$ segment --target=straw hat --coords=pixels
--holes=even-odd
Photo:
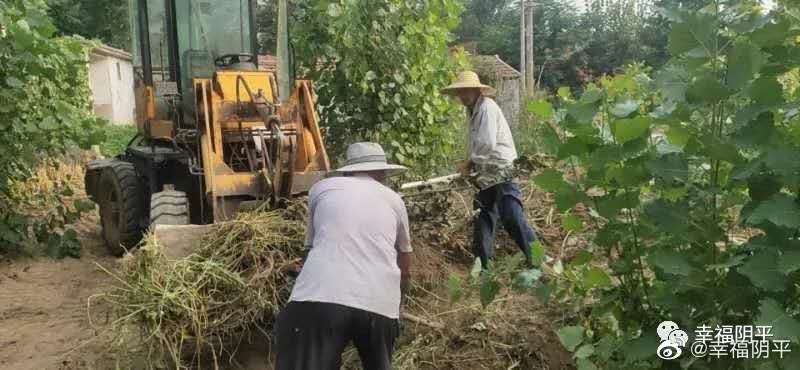
[[[346,154],[346,162],[344,166],[334,171],[334,174],[340,174],[356,172],[379,171],[386,171],[387,176],[394,176],[406,171],[407,167],[399,165],[389,164],[387,162],[385,152],[379,144],[371,142],[359,142],[348,146]]]
[[[464,89],[472,89],[470,88],[480,89],[481,93],[485,95],[494,95],[495,89],[490,86],[481,83],[477,74],[472,71],[464,71],[459,73],[455,81],[450,85],[442,89],[440,93],[451,95],[456,95],[459,90]]]

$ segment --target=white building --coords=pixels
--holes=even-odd
[[[94,111],[97,116],[105,118],[116,124],[133,124],[135,104],[132,55],[124,51],[103,45],[94,49],[90,54],[89,77],[93,100]]]

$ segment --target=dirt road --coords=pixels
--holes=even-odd
[[[99,330],[95,330],[90,324],[87,313],[87,299],[92,295],[103,292],[108,282],[106,274],[95,263],[114,268],[116,260],[105,255],[96,226],[90,226],[91,220],[87,220],[80,231],[83,241],[82,258],[56,261],[45,258],[0,263],[0,368],[20,370],[31,369],[97,369],[114,368],[113,360],[106,353],[104,344],[97,338],[102,329],[102,322],[97,324]]]

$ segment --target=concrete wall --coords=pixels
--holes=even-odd
[[[515,127],[518,123],[519,119],[518,119],[520,107],[520,86],[519,79],[503,79],[495,83],[497,91],[497,101],[503,112],[510,126]]]
[[[480,76],[481,80],[493,87],[497,90],[494,98],[500,107],[506,119],[510,126],[514,127],[519,123],[520,97],[520,82],[519,78],[500,78],[493,76]]]
[[[116,124],[130,124],[134,122],[134,109],[135,105],[133,89],[133,68],[130,61],[109,56],[93,54],[90,59],[89,72],[90,87],[92,92],[95,115],[105,118]]]

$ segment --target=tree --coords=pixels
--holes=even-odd
[[[577,33],[580,17],[575,8],[569,3],[553,0],[537,1],[534,18],[535,30],[534,57],[537,68],[536,77],[540,76],[541,68],[545,68],[540,84],[545,87],[568,85],[579,87],[584,81],[585,57],[579,53],[585,40]],[[478,54],[497,55],[515,68],[519,68],[520,62],[519,29],[520,25],[519,2],[498,0],[488,1],[474,0],[467,3],[461,26],[457,29],[458,43],[473,42],[477,45]]]
[[[457,0],[328,0],[296,2],[295,21],[292,35],[299,64],[316,83],[323,124],[328,130],[327,141],[334,155],[341,154],[348,143],[361,140],[378,140],[396,160],[410,166],[419,173],[429,172],[439,167],[453,152],[456,139],[455,128],[464,123],[460,108],[439,93],[440,89],[450,83],[456,72],[458,58],[449,52],[450,33],[457,26],[461,9]]]
[[[89,39],[98,39],[107,44],[120,49],[129,49],[131,44],[131,32],[128,17],[128,1],[110,0],[46,0],[49,7],[48,13],[57,29],[60,36],[79,35]]]
[[[31,168],[42,161],[75,147],[87,148],[103,139],[102,122],[92,115],[88,79],[88,48],[92,46],[84,40],[70,37],[55,38],[56,29],[47,16],[44,0],[11,0],[0,3],[0,103],[0,253],[17,251],[28,241],[33,240],[46,244],[54,256],[75,255],[77,242],[75,231],[59,230],[75,216],[74,209],[86,209],[86,204],[61,205],[58,214],[46,217],[29,218],[14,212],[15,206],[24,200],[19,197],[48,195],[15,194],[10,190],[14,181],[28,176]],[[72,191],[62,183],[54,192],[67,192]]]
[[[654,68],[662,65],[668,58],[666,51],[666,37],[670,29],[664,19],[655,12],[656,6],[647,1],[631,0],[587,1],[586,12],[578,12],[573,3],[554,0],[542,0],[536,2],[534,25],[534,52],[537,79],[541,75],[540,85],[550,88],[565,85],[578,89],[589,80],[604,74],[612,74],[630,62],[643,61]],[[459,42],[476,42],[479,54],[496,54],[513,66],[519,67],[519,1],[489,0],[472,0],[467,3],[460,27],[457,32]],[[672,3],[676,0],[661,0]]]
[[[671,24],[667,45],[671,59],[655,74],[637,64],[614,76],[606,76],[587,86],[579,98],[559,89],[556,112],[547,100],[531,104],[529,110],[552,124],[560,144],[553,154],[561,163],[538,174],[534,181],[542,189],[553,193],[558,210],[565,213],[565,226],[579,232],[583,225],[571,213],[579,203],[592,210],[580,218],[591,224],[585,248],[572,261],[553,261],[553,277],[535,290],[556,301],[560,309],[573,312],[575,325],[557,330],[562,343],[574,354],[579,369],[666,368],[681,365],[702,369],[795,369],[797,360],[785,354],[751,361],[724,343],[724,357],[714,348],[718,344],[696,338],[682,349],[655,335],[660,322],[672,320],[688,333],[704,326],[714,334],[717,327],[729,325],[770,326],[770,341],[800,342],[799,288],[800,254],[797,232],[800,227],[800,128],[796,79],[799,68],[800,9],[796,2],[781,2],[777,11],[767,12],[755,1],[709,1],[696,8],[683,6],[663,12]],[[555,282],[554,296],[548,296]]]

